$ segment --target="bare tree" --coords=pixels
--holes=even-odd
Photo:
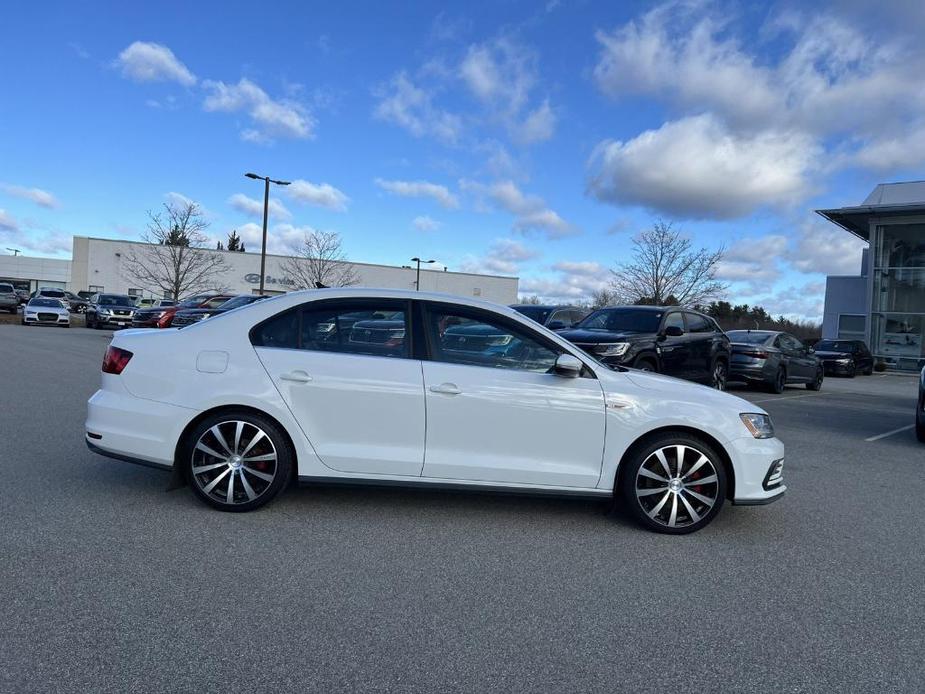
[[[615,292],[607,288],[601,288],[592,292],[590,299],[587,303],[587,307],[593,310],[615,305],[621,303],[619,298]]]
[[[149,220],[147,229],[141,236],[146,245],[134,245],[123,255],[122,272],[126,277],[146,290],[177,299],[183,296],[208,290],[217,290],[222,288],[221,278],[230,268],[223,254],[213,252],[205,246],[210,242],[204,232],[208,224],[196,202],[182,203],[165,203],[163,212],[148,212]]]
[[[297,288],[342,287],[354,285],[359,282],[359,276],[347,260],[342,248],[340,236],[336,232],[322,231],[312,231],[306,233],[302,244],[294,257],[284,260],[281,264],[282,269],[294,283]]]
[[[716,279],[716,271],[724,253],[724,247],[712,252],[705,248],[693,251],[690,239],[686,238],[669,223],[659,222],[633,239],[633,259],[614,268],[611,288],[622,302],[661,305],[669,304],[688,305],[700,304],[721,296],[729,286]]]
[[[518,302],[525,305],[539,305],[543,303],[539,296],[535,295],[529,295],[531,296],[523,295],[525,296],[520,296]]]

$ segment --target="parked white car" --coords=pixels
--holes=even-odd
[[[446,295],[389,290],[329,289],[292,293],[259,302],[181,329],[123,331],[114,336],[103,363],[102,387],[89,399],[85,441],[94,452],[173,471],[187,481],[197,496],[219,510],[252,510],[270,501],[294,479],[304,483],[356,483],[613,497],[647,528],[668,533],[689,533],[709,523],[727,499],[737,504],[765,504],[785,494],[782,478],[784,447],[774,436],[769,415],[753,404],[721,391],[655,374],[606,367],[545,328],[507,307]],[[481,341],[477,349],[460,343],[454,325],[488,326],[496,339]]]
[[[58,298],[47,298],[38,296],[33,298],[24,306],[21,321],[22,325],[32,325],[36,324],[53,325],[70,328],[70,313],[68,308],[62,304]]]

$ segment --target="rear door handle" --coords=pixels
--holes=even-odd
[[[307,383],[312,381],[312,377],[302,370],[296,370],[291,372],[279,375],[280,380],[298,383]]]
[[[453,383],[443,383],[438,385],[434,385],[430,387],[430,391],[434,393],[453,395],[461,394],[462,391]]]

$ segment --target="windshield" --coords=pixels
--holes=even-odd
[[[657,333],[663,313],[659,311],[627,308],[617,308],[615,309],[603,309],[596,311],[574,326],[579,329],[596,330],[604,330],[614,332]]]
[[[45,307],[61,309],[62,307],[61,303],[57,300],[48,298],[35,298],[29,302],[30,307],[31,306]]]
[[[135,307],[131,297],[122,295],[103,295],[99,297],[98,305],[103,306],[118,306]]]
[[[827,340],[823,340],[815,344],[814,349],[818,351],[854,352],[856,349],[856,345],[850,341]]]
[[[40,290],[40,295],[47,297],[58,298],[65,298],[65,292],[58,290]]]
[[[727,332],[727,335],[732,342],[752,344],[763,344],[769,340],[773,335],[773,333],[754,331],[735,330]]]
[[[529,318],[539,323],[544,324],[551,311],[551,309],[547,307],[535,306],[519,306],[514,309]]]
[[[0,284],[0,293],[13,293],[14,289],[12,285],[8,284]]]

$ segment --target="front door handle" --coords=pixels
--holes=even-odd
[[[434,385],[430,387],[430,391],[434,393],[453,395],[461,394],[462,391],[453,383],[443,383],[439,385]]]
[[[291,372],[282,374],[279,376],[280,380],[298,383],[307,383],[312,381],[312,377],[302,370],[296,370]]]

